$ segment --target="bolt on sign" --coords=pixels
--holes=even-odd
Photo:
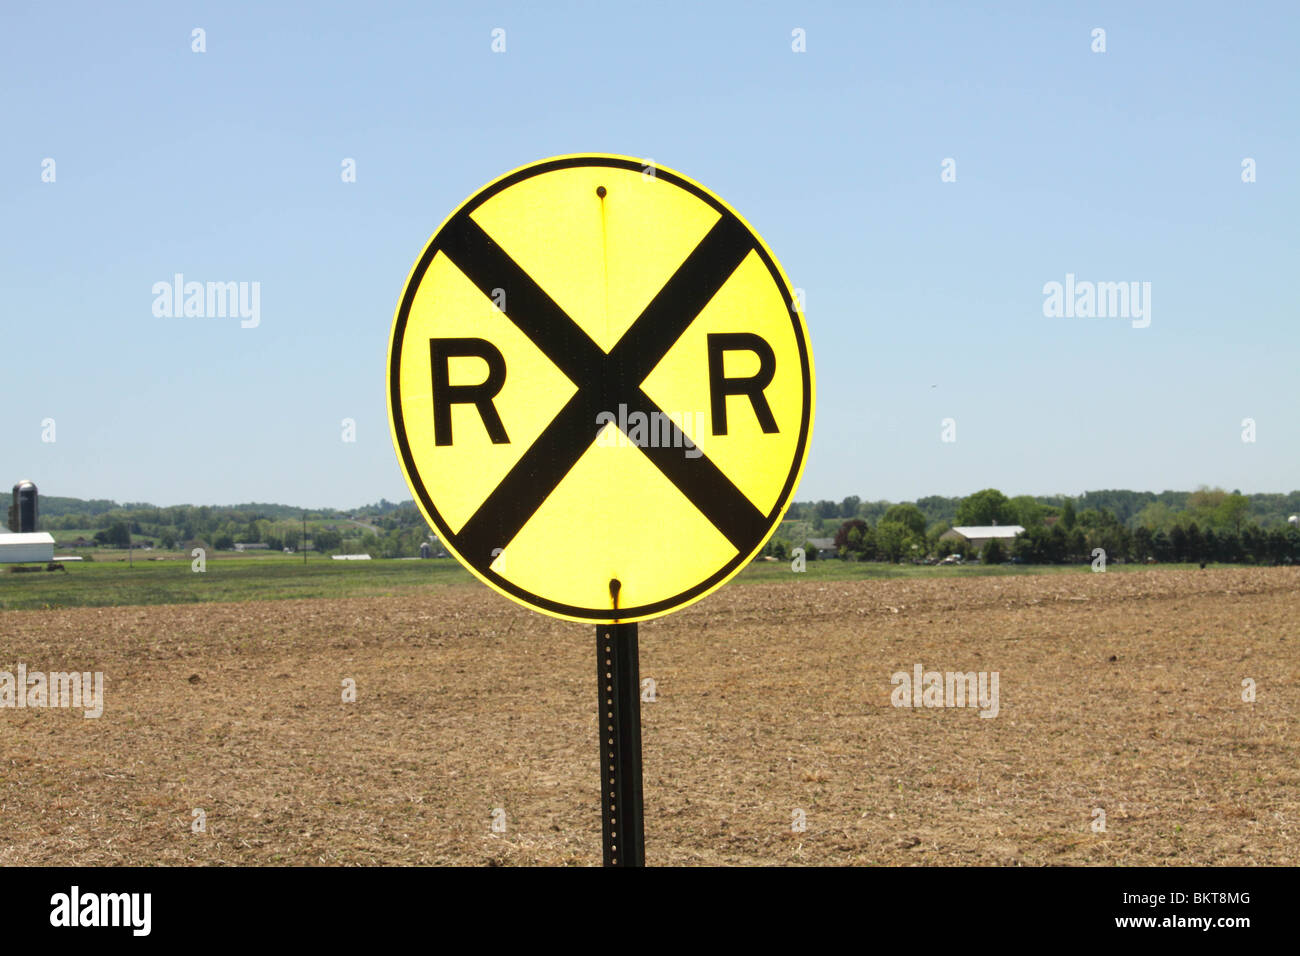
[[[394,320],[389,350],[388,401],[394,444],[414,499],[449,551],[486,585],[529,608],[561,618],[589,622],[633,622],[668,614],[718,589],[754,557],[785,513],[805,464],[814,413],[814,372],[805,321],[788,281],[765,242],[721,198],[679,173],[619,155],[585,154],[548,159],[510,172],[483,187],[450,215],[429,241],[408,277]]]

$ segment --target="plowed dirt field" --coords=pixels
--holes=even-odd
[[[647,863],[666,864],[1298,864],[1300,852],[1300,568],[1055,575],[937,580],[741,582],[671,618],[640,625],[642,676],[655,680],[656,700],[643,704]],[[478,585],[454,585],[413,597],[5,612],[0,619],[0,671],[103,671],[106,703],[98,720],[69,709],[0,709],[0,864],[598,864],[599,856],[594,629],[525,612]],[[924,670],[999,673],[998,716],[984,719],[976,707],[893,707],[891,674]],[[347,679],[355,681],[356,702],[342,701]],[[1242,700],[1245,680],[1255,682],[1256,701]],[[497,809],[504,810],[505,832],[492,832]]]

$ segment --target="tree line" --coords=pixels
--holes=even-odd
[[[212,550],[233,550],[236,544],[266,544],[267,550],[300,549],[303,545],[304,518],[307,525],[306,547],[321,553],[369,553],[377,557],[416,557],[421,543],[427,539],[428,528],[413,502],[392,503],[384,499],[351,512],[326,509],[304,511],[290,506],[252,504],[228,506],[177,505],[162,508],[149,504],[119,503],[106,500],[83,501],[79,499],[41,497],[38,529],[49,532],[63,545],[74,543],[60,532],[88,533],[94,546],[120,548],[154,546],[169,550],[199,546]]]
[[[905,503],[864,502],[853,496],[838,503],[827,501],[795,503],[765,553],[785,558],[797,542],[811,558],[816,552],[809,539],[832,536],[835,554],[847,560],[936,560],[950,554],[997,563],[1007,560],[1027,563],[1054,564],[1090,561],[1101,548],[1108,561],[1207,562],[1273,564],[1300,563],[1300,530],[1286,519],[1300,511],[1300,493],[1246,496],[1237,491],[1203,487],[1191,492],[1089,491],[1077,499],[1064,497],[1007,496],[997,489],[985,489],[963,498],[928,497]],[[1021,525],[1025,530],[1012,541],[991,541],[979,556],[965,540],[942,537],[953,527],[996,525]]]
[[[937,559],[951,553],[977,557],[966,543],[941,538],[953,525],[1021,525],[1027,530],[1012,543],[998,546],[991,558],[1039,563],[1088,561],[1096,548],[1104,549],[1108,560],[1129,561],[1267,563],[1300,562],[1300,533],[1286,518],[1300,512],[1300,493],[1247,495],[1204,486],[1192,492],[1089,491],[1079,496],[1007,496],[997,489],[985,489],[964,497],[926,496],[911,502],[865,501],[854,495],[839,501],[795,502],[763,552],[784,559],[796,545],[815,557],[809,538],[831,538],[836,555],[851,560],[899,561]],[[67,544],[60,531],[89,532],[98,546],[127,548],[127,541],[172,549],[197,543],[216,550],[230,550],[238,543],[265,543],[270,550],[302,547],[303,510],[285,505],[169,506],[41,496],[39,527]],[[307,510],[308,546],[323,553],[364,552],[379,557],[414,557],[430,532],[414,503],[381,501],[347,512],[331,509]]]

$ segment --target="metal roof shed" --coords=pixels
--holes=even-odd
[[[25,563],[48,562],[53,559],[54,541],[53,536],[46,532],[9,533],[0,537],[0,563]]]

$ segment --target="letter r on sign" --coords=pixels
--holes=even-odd
[[[771,346],[761,337],[752,333],[710,333],[707,337],[709,380],[711,407],[712,431],[714,435],[728,435],[727,400],[728,395],[748,396],[763,433],[777,433],[778,429],[763,390],[771,383],[775,370],[775,357]],[[724,354],[729,351],[749,351],[758,356],[760,365],[758,373],[744,378],[727,378],[724,369]]]
[[[500,351],[486,340],[479,338],[430,338],[430,352],[435,445],[452,445],[452,424],[451,407],[455,404],[474,404],[493,443],[498,444],[510,443],[499,415],[492,401],[504,385],[506,376],[505,360]],[[486,380],[477,385],[450,385],[449,360],[453,357],[477,357],[487,362],[488,372]]]

